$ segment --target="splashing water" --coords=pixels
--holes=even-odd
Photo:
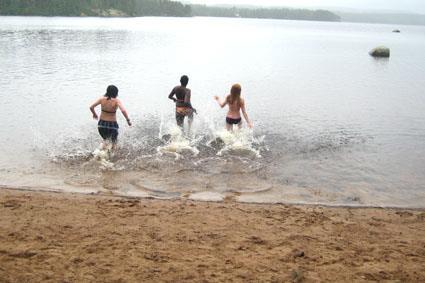
[[[181,159],[184,155],[189,153],[193,156],[196,156],[200,153],[196,146],[200,139],[191,139],[185,136],[181,128],[177,126],[172,126],[166,134],[162,135],[162,139],[168,140],[165,145],[157,147],[157,151],[159,155],[165,154],[169,154],[174,155],[176,160]]]
[[[260,150],[255,148],[254,149],[254,145],[258,145],[264,142],[265,135],[258,138],[255,138],[252,130],[248,129],[240,129],[232,131],[228,131],[224,129],[218,131],[213,134],[215,138],[211,141],[217,143],[221,144],[222,142],[223,146],[217,153],[218,156],[223,156],[224,154],[228,154],[244,156],[253,156],[259,158],[261,157]]]
[[[100,165],[100,169],[105,170],[110,170],[114,168],[114,163],[110,160],[112,159],[114,155],[113,150],[111,145],[107,145],[105,148],[102,144],[101,146],[93,151],[93,160],[98,161]]]

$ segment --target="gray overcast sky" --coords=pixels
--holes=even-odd
[[[409,12],[425,14],[425,0],[186,0],[185,2],[204,4],[208,5],[215,4],[228,4],[241,5],[246,4],[260,6],[282,6],[298,8],[318,8],[322,7],[329,8],[345,8],[363,10],[370,10],[375,11],[380,10],[402,12]]]

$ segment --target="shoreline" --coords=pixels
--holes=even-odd
[[[0,189],[0,277],[7,282],[32,281],[54,281],[63,280],[71,282],[86,281],[202,281],[213,282],[234,281],[238,282],[263,281],[288,282],[394,280],[407,281],[425,281],[425,272],[422,268],[425,264],[425,209],[342,207],[327,207],[319,205],[259,204],[238,203],[230,200],[222,202],[206,202],[186,200],[166,200],[122,197],[118,196],[93,195]]]
[[[152,196],[139,196],[120,194],[88,191],[89,192],[75,191],[70,191],[47,188],[39,187],[0,185],[0,190],[4,190],[28,192],[33,192],[50,193],[70,195],[93,196],[116,198],[143,200],[181,201],[187,201],[211,203],[221,203],[232,202],[240,204],[272,206],[274,205],[293,206],[311,206],[331,208],[360,209],[379,209],[402,210],[425,211],[425,207],[395,206],[364,205],[352,204],[354,205],[344,204],[309,203],[307,202],[272,202],[274,203],[262,202],[238,201],[231,198],[225,197],[221,200],[214,200],[194,199],[182,196],[176,197],[164,197],[164,198]]]

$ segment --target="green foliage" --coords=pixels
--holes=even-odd
[[[104,12],[112,9],[120,11],[122,14],[130,16],[191,16],[191,7],[178,2],[166,0],[0,0],[0,15],[26,15],[49,16],[82,16],[80,15],[95,16],[104,15]]]
[[[238,8],[234,7],[230,8],[222,7],[216,7],[201,5],[192,5],[192,16],[226,17],[258,18],[277,19],[302,20],[329,21],[340,21],[340,17],[337,15],[325,10],[290,9],[284,8]]]
[[[220,7],[201,5],[191,5],[192,9],[192,15],[195,16],[216,17],[235,17],[237,16],[237,12],[235,7],[231,8]]]

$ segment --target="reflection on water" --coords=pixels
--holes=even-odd
[[[394,34],[389,25],[375,25],[244,19],[174,18],[124,18],[120,19],[74,18],[0,17],[0,98],[2,105],[0,135],[3,153],[0,157],[0,185],[24,186],[30,188],[164,198],[187,198],[203,200],[229,200],[253,202],[296,202],[354,205],[424,206],[425,201],[425,173],[423,166],[425,159],[425,99],[423,95],[425,62],[422,52],[425,46],[424,27],[405,26],[401,34]],[[120,88],[119,94],[135,125],[128,128],[120,116],[119,149],[113,153],[99,149],[100,139],[87,107],[112,83]],[[234,82],[242,84],[242,96],[246,99],[248,112],[256,128],[232,132],[224,131],[225,110],[219,109],[212,96],[225,96]],[[166,97],[183,73],[189,75],[193,104],[198,111],[191,133],[175,127],[173,104]],[[387,60],[377,60],[368,56],[368,51],[378,45],[388,45],[392,56]]]

